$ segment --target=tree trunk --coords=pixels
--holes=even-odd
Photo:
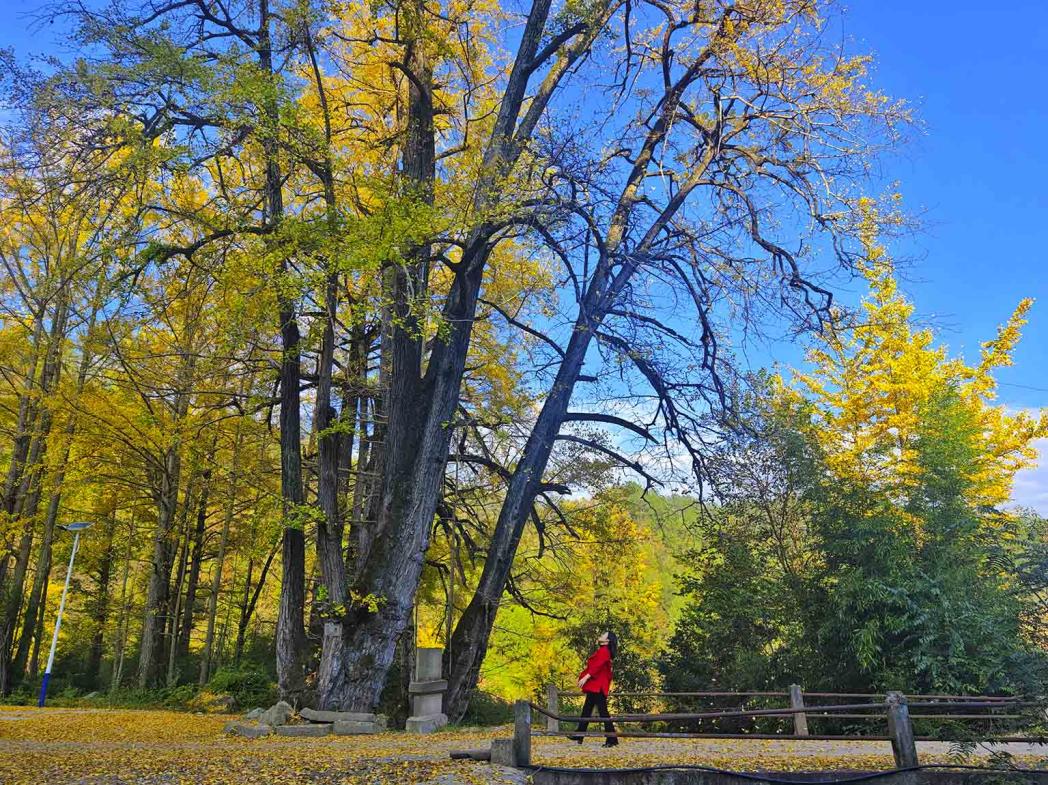
[[[63,435],[61,453],[51,487],[51,491],[41,544],[37,559],[37,565],[47,565],[47,569],[37,569],[24,616],[23,629],[15,659],[13,671],[18,679],[25,670],[31,638],[34,643],[34,649],[38,648],[40,643],[34,632],[38,626],[38,618],[42,612],[40,606],[50,574],[51,554],[54,529],[59,511],[66,470],[77,425],[76,410],[69,413]],[[87,348],[82,347],[74,397],[74,405],[78,402],[84,390],[94,353]],[[85,336],[90,337],[94,330],[99,309],[100,295],[104,282],[104,272],[99,278],[91,313],[85,329]],[[31,673],[36,669],[30,668]]]
[[[464,714],[478,677],[501,598],[505,590],[515,555],[557,435],[561,427],[594,330],[582,328],[573,332],[557,375],[510,479],[478,585],[472,598],[459,620],[447,650],[453,657],[447,664],[449,684],[445,697],[445,711],[457,721]]]
[[[281,291],[282,287],[277,285],[282,356],[280,371],[280,418],[281,488],[283,508],[282,580],[276,639],[276,659],[279,689],[282,697],[296,704],[303,692],[306,639],[304,625],[305,585],[305,542],[301,509],[305,501],[302,478],[300,397],[301,359],[300,335],[294,302]],[[266,174],[265,199],[267,221],[270,227],[276,228],[283,220],[282,175],[278,160],[278,140],[275,134],[280,121],[276,96],[266,99],[262,108],[263,120],[262,145]],[[276,79],[273,64],[270,26],[272,22],[268,0],[260,0],[259,9],[258,58],[262,73],[275,86]],[[288,261],[283,259],[280,268],[280,277],[292,274]]]
[[[48,583],[45,583],[42,590],[35,627],[31,656],[29,661],[27,675],[31,682],[35,681],[39,671],[39,654],[44,634],[44,626],[46,610]],[[50,558],[45,567],[45,571],[50,572],[52,564]]]
[[[195,339],[195,322],[187,326],[185,348],[176,380],[173,420],[175,435],[170,446],[151,468],[150,477],[154,501],[157,507],[157,526],[154,538],[140,650],[138,679],[139,687],[143,689],[155,685],[158,676],[162,637],[167,613],[170,609],[170,579],[177,546],[175,523],[182,470],[182,442],[180,430],[188,412],[191,394],[190,390],[195,370],[196,354],[193,350]]]
[[[684,202],[688,190],[677,190],[664,212],[649,226],[627,256],[618,254],[656,147],[662,143],[679,104],[685,82],[678,82],[668,91],[656,122],[650,126],[609,222],[603,252],[581,299],[575,325],[552,387],[509,482],[477,590],[458,623],[449,648],[449,686],[444,698],[448,716],[458,720],[464,713],[476,684],[502,594],[505,590],[516,551],[556,439],[562,425],[591,340],[637,269],[638,260],[645,258],[662,229]],[[711,147],[695,165],[691,175],[697,179],[712,162],[715,150]]]
[[[0,585],[0,596],[4,596],[3,617],[0,621],[0,694],[8,696],[22,674],[13,660],[17,658],[14,636],[17,630],[34,536],[33,532],[42,486],[44,464],[53,415],[46,398],[55,388],[61,373],[61,362],[69,309],[69,295],[66,288],[59,290],[38,379],[35,384],[27,381],[27,390],[34,386],[40,389],[41,402],[28,401],[23,430],[16,437],[15,451],[5,486],[5,508],[14,520],[22,519],[23,528],[15,561],[15,568],[6,586]],[[23,441],[29,445],[23,450]],[[29,641],[24,644],[27,652]]]
[[[127,590],[131,561],[132,547],[135,537],[135,520],[136,511],[132,509],[127,545],[124,555],[121,583],[120,614],[118,621],[117,638],[114,651],[114,664],[110,687],[110,692],[115,692],[120,686],[122,680],[126,646],[127,632],[130,614],[129,599]]]
[[[181,511],[181,520],[178,530],[178,554],[176,560],[178,566],[170,601],[173,605],[167,614],[164,628],[167,644],[166,674],[165,685],[172,688],[177,682],[177,657],[183,596],[182,591],[188,567],[190,540],[188,528],[189,511],[193,506],[195,477],[190,480],[183,500]]]
[[[250,562],[248,576],[245,586],[244,602],[241,607],[241,613],[238,625],[235,660],[238,664],[242,655],[246,637],[247,628],[265,584],[270,567],[278,549],[274,547],[268,555],[260,573],[258,581],[252,592],[250,585]]]
[[[437,505],[440,498],[452,429],[448,427],[457,405],[484,268],[493,248],[493,226],[477,226],[468,238],[442,314],[450,329],[435,339],[424,377],[416,373],[422,355],[416,332],[405,330],[402,316],[408,302],[401,271],[395,290],[396,323],[392,335],[393,370],[389,392],[389,421],[382,497],[375,534],[354,588],[356,596],[372,599],[373,607],[360,602],[347,621],[348,632],[344,645],[347,686],[338,703],[343,710],[370,711],[378,702],[398,639],[409,622]],[[549,0],[536,0],[532,6],[484,160],[487,173],[477,191],[480,215],[498,198],[499,180],[520,153],[514,134],[550,8]],[[405,155],[425,156],[424,141],[408,139]]]
[[[187,581],[178,650],[179,656],[188,656],[190,639],[193,627],[197,592],[201,567],[211,480],[211,469],[205,469],[202,474],[202,484],[198,506],[190,561],[189,576]]]
[[[210,592],[208,598],[207,616],[208,622],[203,649],[201,654],[200,671],[198,682],[201,686],[207,683],[212,673],[212,663],[215,627],[217,615],[218,599],[221,589],[225,555],[231,526],[235,511],[239,477],[239,462],[243,439],[240,420],[236,427],[231,459],[231,467],[228,492],[224,512],[223,525],[213,569]]]

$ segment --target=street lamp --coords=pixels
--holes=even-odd
[[[38,707],[44,707],[47,689],[52,669],[63,612],[73,568],[74,561],[78,548],[80,532],[90,527],[92,522],[81,521],[68,524],[60,527],[75,534],[71,553],[57,617],[48,659],[41,687],[38,703]]]

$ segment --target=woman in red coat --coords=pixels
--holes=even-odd
[[[609,717],[607,698],[612,679],[612,662],[617,652],[617,636],[612,632],[604,632],[597,640],[598,648],[588,659],[586,667],[579,676],[578,686],[586,695],[581,717],[592,717],[595,707],[601,717]],[[613,747],[619,743],[616,736],[607,736],[604,747]],[[605,732],[615,733],[614,724],[609,720],[604,722]],[[589,723],[582,720],[577,729],[577,733],[585,733]],[[569,738],[580,744],[584,741],[584,736],[574,735]]]

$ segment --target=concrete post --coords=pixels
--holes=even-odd
[[[443,698],[448,685],[447,681],[442,678],[442,648],[418,648],[416,652],[416,678],[409,685],[412,707],[412,715],[406,722],[406,731],[425,734],[433,732],[447,725],[449,719],[443,712]]]
[[[792,709],[804,709],[804,704],[803,695],[801,686],[796,684],[789,685],[790,705]],[[793,714],[794,726],[794,732],[796,735],[807,736],[809,733],[806,714],[802,712]]]
[[[531,765],[531,708],[527,702],[519,700],[515,702],[514,711],[513,759],[515,767],[525,767]]]
[[[888,731],[897,768],[912,768],[918,766],[918,760],[916,744],[906,698],[901,692],[892,691],[887,693],[886,700],[888,727]]]
[[[551,683],[547,685],[547,710],[552,714],[559,714],[560,705],[559,694],[559,690],[555,684]],[[559,732],[559,720],[554,717],[547,717],[547,730],[553,732]]]

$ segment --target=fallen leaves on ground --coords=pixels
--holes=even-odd
[[[0,708],[0,784],[17,785],[44,783],[51,785],[235,785],[299,785],[520,785],[525,781],[518,773],[481,763],[449,760],[450,751],[485,748],[493,738],[510,736],[510,728],[455,730],[424,736],[393,732],[370,736],[307,738],[268,737],[255,740],[226,736],[221,731],[228,717],[154,711],[9,708]],[[594,738],[580,748],[563,738],[534,738],[534,762],[540,765],[611,768],[683,763],[738,770],[882,769],[893,767],[888,743],[791,742],[751,740],[671,740],[627,739],[615,750],[602,749]],[[941,753],[922,752],[922,762],[955,762],[944,745]]]

